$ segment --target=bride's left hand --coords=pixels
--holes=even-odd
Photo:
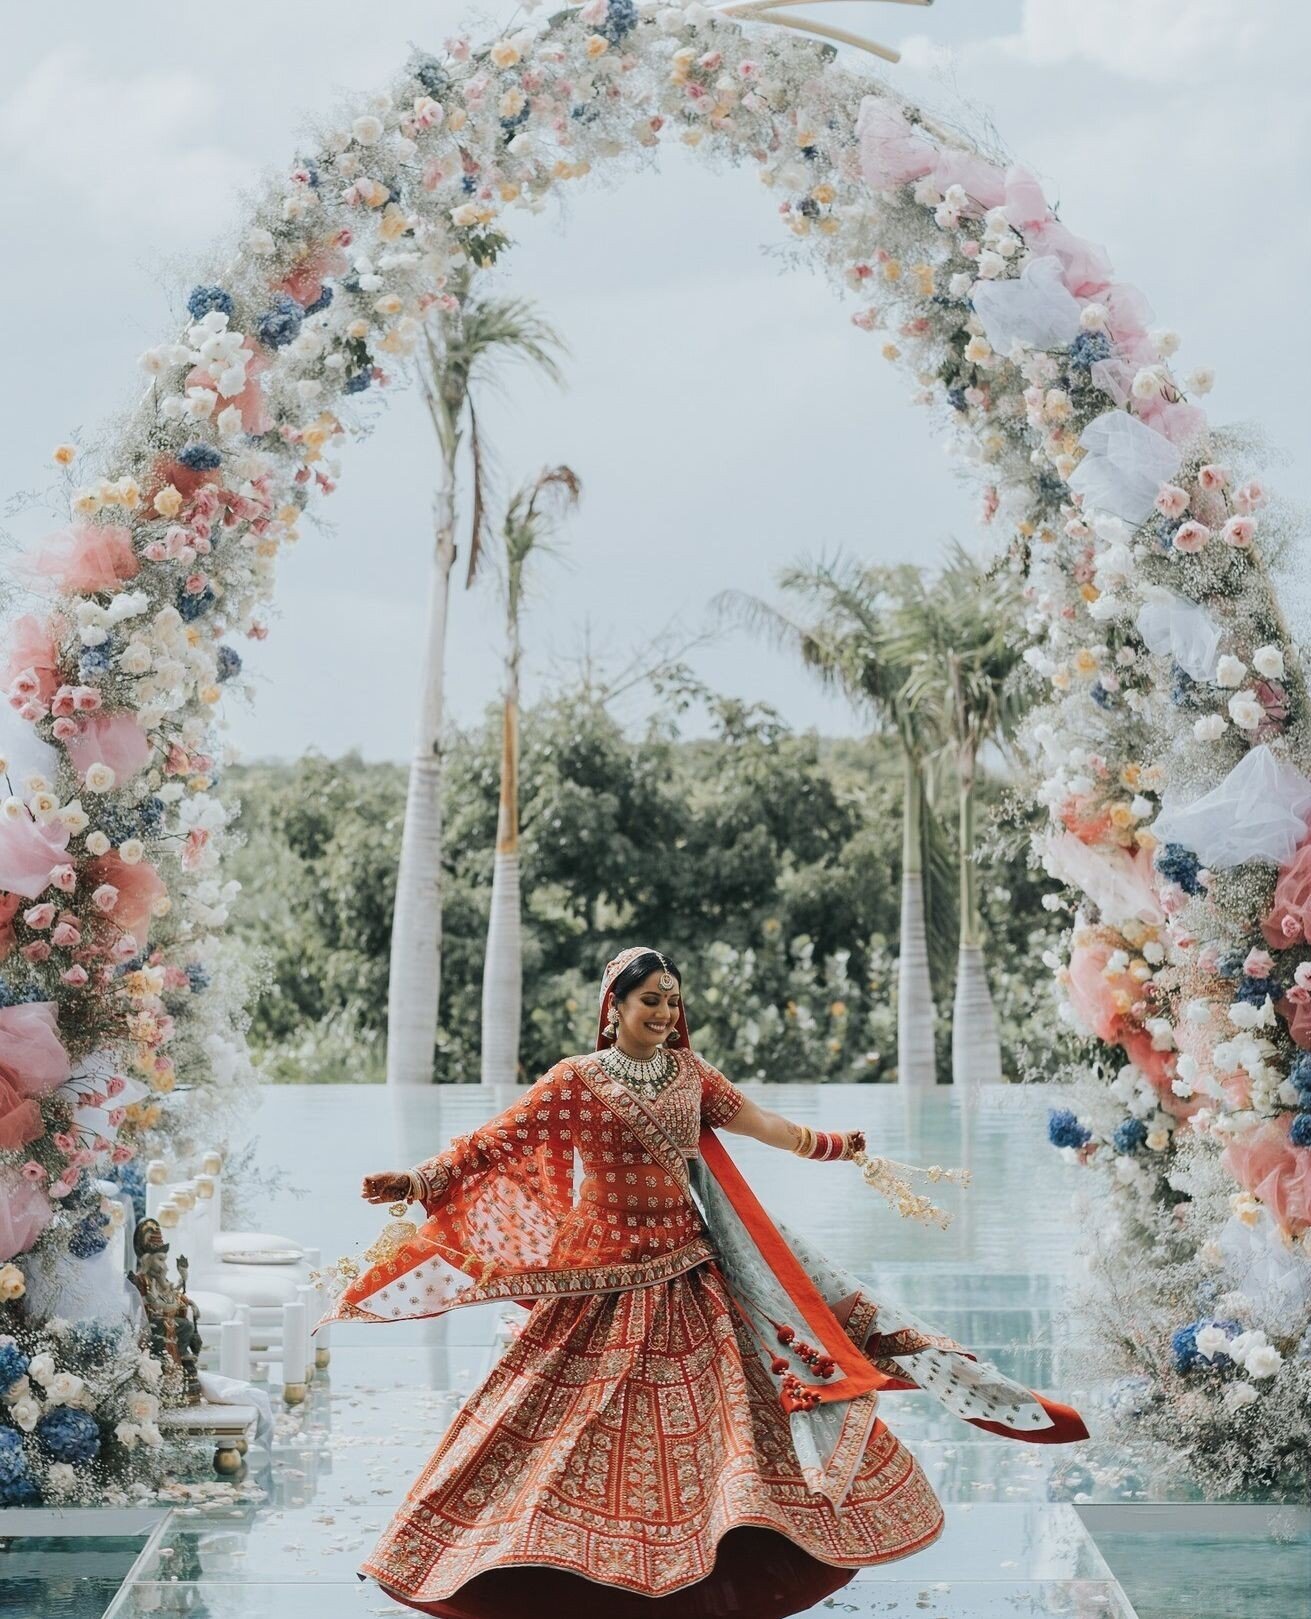
[[[866,1140],[863,1130],[856,1129],[843,1132],[845,1139],[845,1144],[842,1157],[849,1160],[856,1152],[864,1151],[866,1147]]]

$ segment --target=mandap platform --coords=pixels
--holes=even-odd
[[[353,1619],[404,1612],[354,1573],[456,1408],[501,1349],[501,1309],[478,1306],[435,1322],[335,1329],[331,1365],[314,1380],[307,1403],[282,1419],[271,1454],[252,1444],[240,1500],[216,1484],[207,1499],[133,1510],[0,1510],[0,1611],[17,1619],[124,1619],[171,1613],[226,1619]],[[813,1613],[910,1619],[1297,1619],[1311,1611],[1311,1516],[1306,1507],[1256,1501],[1211,1505],[1170,1467],[1126,1469],[1104,1445],[1033,1447],[980,1434],[916,1393],[885,1395],[882,1415],[918,1456],[947,1506],[948,1527],[937,1544],[914,1558],[867,1571]],[[957,1217],[946,1233],[900,1221],[843,1166],[812,1165],[730,1137],[731,1149],[773,1213],[821,1241],[836,1258],[1032,1386],[1080,1405],[1096,1427],[1097,1387],[1074,1387],[1063,1362],[1059,1317],[1073,1261],[1074,1197],[1088,1185],[1045,1144],[1046,1091],[1002,1085],[965,1098],[946,1087],[924,1096],[880,1086],[747,1086],[748,1091],[803,1122],[865,1127],[872,1147],[902,1160],[970,1165],[971,1189],[937,1188]],[[395,1099],[379,1087],[270,1088],[257,1121],[263,1168],[284,1168],[287,1179],[260,1224],[321,1246],[326,1259],[370,1241],[383,1215],[357,1198],[363,1172],[416,1162],[511,1099],[478,1086],[429,1089]]]

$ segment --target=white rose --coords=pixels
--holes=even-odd
[[[1141,399],[1150,399],[1161,393],[1163,380],[1160,367],[1149,366],[1140,368],[1134,376],[1131,386],[1133,397]]]
[[[1262,722],[1266,711],[1250,692],[1241,692],[1231,698],[1228,705],[1230,715],[1236,725],[1245,730],[1255,730]]]
[[[115,783],[115,773],[112,768],[103,762],[97,761],[88,768],[85,778],[85,784],[89,791],[100,793],[110,791]]]
[[[55,1364],[52,1356],[47,1352],[43,1352],[29,1359],[28,1375],[31,1379],[45,1387],[55,1374]]]
[[[1168,357],[1178,351],[1181,339],[1178,332],[1167,328],[1154,328],[1149,331],[1149,338],[1161,357]]]
[[[42,1414],[42,1404],[32,1395],[28,1394],[18,1399],[10,1405],[10,1413],[13,1420],[19,1428],[26,1432],[33,1431]]]
[[[127,673],[133,675],[142,675],[150,670],[152,662],[152,655],[149,647],[143,642],[135,640],[127,643],[118,657],[118,665]]]
[[[1080,314],[1080,325],[1084,330],[1095,331],[1105,329],[1109,316],[1106,306],[1100,303],[1090,303],[1085,305]]]
[[[1190,391],[1203,395],[1209,393],[1214,385],[1215,373],[1213,369],[1208,367],[1195,369],[1185,380],[1185,385]]]
[[[127,1402],[128,1416],[137,1423],[152,1421],[158,1416],[159,1408],[158,1398],[152,1394],[138,1390],[131,1393]]]
[[[40,824],[47,825],[56,818],[60,805],[56,795],[48,791],[33,793],[29,801],[29,807],[35,820]]]
[[[155,1422],[147,1421],[140,1424],[140,1436],[143,1443],[152,1448],[157,1448],[163,1445],[163,1435]]]
[[[119,856],[124,863],[131,865],[139,863],[145,854],[144,845],[140,839],[130,837],[119,846]]]
[[[148,1355],[143,1355],[140,1359],[138,1365],[138,1374],[147,1387],[158,1387],[162,1374],[162,1367],[159,1361]]]
[[[1198,1329],[1195,1335],[1195,1342],[1198,1352],[1209,1360],[1214,1359],[1217,1352],[1227,1352],[1230,1346],[1229,1336],[1222,1328],[1211,1325]]]
[[[85,830],[89,820],[78,799],[74,799],[64,806],[59,815],[60,823],[74,836],[79,835]]]
[[[57,1372],[49,1381],[47,1388],[48,1399],[53,1404],[66,1404],[76,1402],[85,1386],[82,1378],[75,1373],[64,1371]]]
[[[354,120],[352,127],[352,135],[360,145],[373,145],[382,137],[384,127],[380,119],[372,115],[364,115]]]
[[[1271,644],[1267,644],[1255,650],[1252,655],[1252,664],[1256,671],[1264,677],[1274,679],[1283,678],[1285,671],[1284,658],[1281,649]]]
[[[1227,723],[1221,715],[1213,713],[1196,720],[1193,726],[1193,734],[1198,741],[1207,742],[1217,741],[1223,734]]]
[[[1163,1151],[1170,1143],[1170,1133],[1162,1128],[1149,1132],[1146,1138],[1146,1146],[1153,1151]]]
[[[1224,1405],[1231,1411],[1236,1411],[1252,1404],[1259,1398],[1258,1392],[1249,1382],[1240,1381],[1230,1384],[1226,1389],[1224,1395]]]
[[[1240,685],[1247,671],[1247,666],[1239,659],[1229,654],[1224,654],[1217,660],[1215,678],[1216,684],[1229,688],[1235,688]]]
[[[87,835],[86,842],[86,848],[88,853],[95,857],[100,857],[108,853],[111,846],[108,836],[102,830],[96,830]]]
[[[247,244],[251,252],[259,256],[269,256],[275,252],[276,245],[272,234],[266,229],[257,227],[251,230],[246,238]]]
[[[989,248],[982,251],[975,260],[979,277],[983,279],[995,279],[1004,273],[1006,266],[1006,260],[1002,255],[993,249]]]
[[[1256,1378],[1265,1378],[1273,1376],[1279,1369],[1283,1362],[1283,1357],[1273,1345],[1266,1344],[1251,1350],[1246,1357],[1245,1365],[1249,1376]]]
[[[78,1479],[72,1464],[57,1462],[50,1465],[45,1474],[45,1482],[54,1493],[65,1494],[73,1490]]]
[[[126,1421],[119,1421],[115,1427],[115,1435],[119,1442],[129,1449],[133,1449],[140,1436],[140,1430],[137,1424]]]

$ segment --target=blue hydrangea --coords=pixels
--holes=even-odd
[[[75,1225],[69,1239],[69,1250],[76,1258],[87,1259],[102,1253],[108,1245],[108,1230],[109,1222],[107,1216],[97,1209]]]
[[[1290,1130],[1290,1141],[1294,1146],[1302,1148],[1311,1147],[1311,1112],[1302,1111],[1294,1116]]]
[[[1111,340],[1106,333],[1099,331],[1085,331],[1078,334],[1069,347],[1069,365],[1072,370],[1089,370],[1095,362],[1108,358],[1112,352]]]
[[[192,993],[200,993],[209,987],[211,980],[209,973],[201,962],[191,962],[186,965],[185,970],[189,982],[189,986]]]
[[[612,44],[617,45],[637,26],[637,8],[634,0],[609,0],[606,16],[597,28],[598,32]]]
[[[154,795],[141,801],[136,807],[142,831],[146,833],[156,833],[162,825],[165,809],[163,800]]]
[[[129,1198],[133,1207],[135,1218],[138,1222],[145,1218],[146,1210],[145,1184],[143,1170],[135,1158],[120,1165],[114,1166],[109,1177],[116,1182]]]
[[[303,308],[289,294],[282,293],[275,295],[268,310],[257,319],[256,332],[260,340],[266,347],[279,348],[293,341],[299,332],[304,316]]]
[[[1229,1335],[1237,1334],[1241,1329],[1238,1322],[1231,1320],[1218,1320],[1214,1318],[1203,1318],[1176,1329],[1171,1336],[1171,1352],[1176,1370],[1185,1373],[1201,1367],[1210,1368],[1232,1365],[1231,1358],[1222,1352],[1218,1352],[1209,1360],[1201,1354],[1196,1345],[1196,1333],[1206,1326],[1219,1327]]]
[[[1191,896],[1202,890],[1197,875],[1201,862],[1193,851],[1178,843],[1166,843],[1155,853],[1154,866],[1167,880],[1176,884]]]
[[[112,645],[109,641],[100,645],[82,649],[79,658],[79,679],[84,683],[96,681],[109,673],[111,664]]]
[[[97,828],[103,831],[113,844],[118,845],[137,835],[139,821],[139,817],[132,807],[109,803],[97,811]]]
[[[1295,1062],[1288,1076],[1290,1082],[1301,1096],[1311,1098],[1311,1053],[1303,1053]]]
[[[1172,662],[1171,702],[1176,706],[1183,708],[1196,708],[1200,700],[1199,683],[1176,662]],[[1167,533],[1161,536],[1162,545],[1168,547],[1171,542]]]
[[[1090,688],[1089,694],[1096,705],[1105,710],[1114,706],[1115,701],[1114,694],[1108,691],[1099,679]]]
[[[0,1343],[0,1395],[9,1389],[27,1373],[28,1360],[15,1343]]]
[[[959,412],[964,412],[968,409],[964,388],[959,385],[946,389],[946,397],[952,408]]]
[[[372,384],[372,374],[370,368],[365,368],[348,375],[343,384],[343,393],[352,394],[364,391]]]
[[[1236,1000],[1260,1007],[1268,994],[1272,1001],[1279,999],[1282,994],[1281,984],[1272,976],[1258,977],[1243,975],[1236,987],[1234,992]]]
[[[1145,1143],[1148,1132],[1144,1121],[1136,1118],[1126,1118],[1117,1127],[1113,1136],[1113,1145],[1117,1153],[1130,1154],[1137,1152]]]
[[[236,307],[230,294],[219,285],[202,285],[194,286],[189,295],[187,301],[187,308],[193,320],[199,321],[208,313],[215,310],[231,317]]]
[[[40,1001],[46,999],[46,993],[40,985],[30,983],[21,987],[16,987],[0,976],[0,1007],[11,1006]]]
[[[1091,1131],[1081,1123],[1071,1109],[1050,1109],[1047,1127],[1048,1140],[1055,1147],[1083,1147],[1091,1138]]]
[[[427,56],[417,59],[412,68],[413,75],[427,93],[435,99],[441,99],[450,88],[451,80],[446,68],[434,57]]]
[[[191,471],[210,471],[216,469],[222,464],[222,453],[211,445],[201,442],[193,442],[182,448],[177,454],[176,459],[182,465]]]
[[[207,612],[217,598],[208,583],[201,591],[193,593],[179,587],[176,605],[181,616],[186,622],[193,622]]]
[[[242,660],[239,653],[228,644],[220,644],[216,652],[217,677],[220,682],[227,681],[239,673],[242,667]]]
[[[1243,968],[1247,953],[1245,949],[1235,949],[1224,952],[1218,959],[1216,969],[1221,976],[1228,978],[1236,978],[1242,974]]]
[[[50,1408],[36,1424],[35,1433],[42,1446],[53,1460],[78,1465],[90,1462],[98,1455],[100,1447],[100,1430],[95,1418],[87,1412],[68,1406],[62,1405]]]
[[[462,192],[466,195],[473,195],[477,188],[478,182],[477,175],[467,173],[462,176],[460,184]]]
[[[581,123],[590,123],[596,120],[600,114],[600,107],[593,102],[574,104],[570,109],[570,117]]]
[[[304,307],[304,314],[308,316],[317,313],[326,308],[331,304],[334,294],[334,289],[331,285],[324,283],[321,288],[319,296]]]
[[[39,1500],[40,1492],[28,1468],[21,1437],[14,1428],[0,1426],[0,1505],[31,1505]]]

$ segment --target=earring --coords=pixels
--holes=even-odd
[[[679,1030],[675,1026],[666,1037],[666,1043],[673,1045],[679,1038]]]
[[[617,1013],[613,1005],[610,1009],[604,1031],[609,1038],[614,1039],[617,1033],[618,1023]]]

